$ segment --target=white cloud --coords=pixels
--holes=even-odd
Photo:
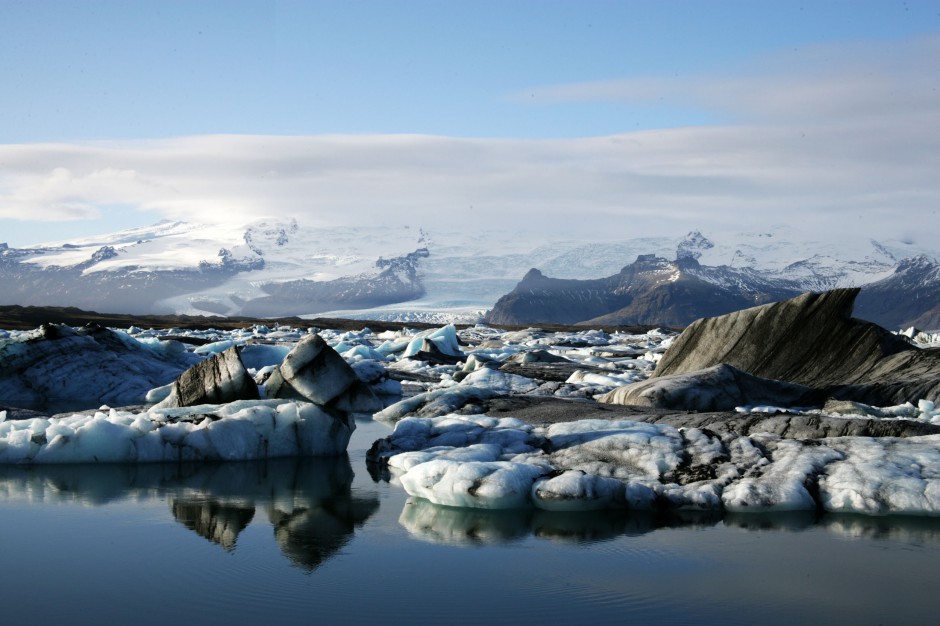
[[[28,220],[82,219],[95,216],[100,205],[122,205],[157,212],[174,219],[214,222],[286,215],[321,224],[363,223],[422,225],[429,228],[461,222],[469,228],[508,228],[535,239],[594,236],[608,238],[681,233],[690,229],[758,228],[786,220],[834,237],[843,229],[874,238],[916,231],[920,240],[940,241],[940,93],[939,39],[927,39],[898,48],[827,47],[803,51],[793,59],[767,62],[767,71],[749,70],[732,76],[636,79],[545,88],[539,92],[542,101],[606,99],[634,103],[662,98],[725,110],[739,121],[719,126],[678,128],[588,138],[547,140],[473,139],[412,135],[284,136],[198,136],[164,140],[0,146],[0,217]]]

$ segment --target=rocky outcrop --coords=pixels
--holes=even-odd
[[[599,402],[660,408],[700,411],[720,411],[733,410],[737,407],[751,405],[805,406],[818,404],[822,399],[819,393],[807,386],[761,378],[742,371],[732,366],[723,363],[702,370],[652,378],[645,381],[621,387],[597,398]]]
[[[258,399],[259,395],[257,387],[241,361],[237,347],[233,346],[220,353],[214,355],[186,370],[174,383],[169,397],[161,403],[161,407],[176,407],[195,406],[205,404],[220,404],[242,400]]]
[[[937,400],[940,396],[940,349],[918,349],[905,340],[874,324],[850,317],[859,289],[840,289],[822,293],[807,293],[792,299],[697,321],[687,328],[664,355],[653,375],[653,379],[699,371],[724,363],[755,376],[808,386],[834,398],[857,401],[876,406],[884,406],[922,399]]]

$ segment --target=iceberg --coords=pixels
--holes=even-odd
[[[135,463],[181,461],[237,461],[289,457],[326,456],[344,453],[356,423],[309,403],[279,400],[258,400],[178,408],[155,408],[140,412],[104,408],[98,411],[46,418],[0,421],[0,464],[19,463],[53,464],[70,463]]]

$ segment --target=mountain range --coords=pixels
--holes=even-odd
[[[802,292],[863,285],[855,314],[891,328],[914,324],[922,328],[940,328],[940,274],[933,250],[905,241],[838,238],[823,241],[784,225],[765,231],[706,236],[696,230],[681,238],[657,237],[538,242],[514,232],[466,230],[433,234],[407,226],[321,227],[287,221],[220,225],[168,222],[99,236],[16,248],[0,243],[0,305],[72,306],[112,313],[273,317],[313,315],[350,318],[439,323],[487,321],[512,324],[549,323],[685,325],[697,318],[789,297]],[[616,236],[605,228],[599,235]]]
[[[578,280],[549,278],[536,269],[530,270],[512,291],[498,300],[486,317],[488,323],[510,325],[540,323],[557,323],[608,326],[637,324],[688,325],[694,320],[790,298],[806,291],[820,291],[838,286],[837,280],[814,271],[806,274],[761,272],[749,267],[741,268],[704,266],[691,256],[670,260],[650,254],[640,256],[617,274],[600,279]],[[899,262],[889,276],[863,286],[853,315],[888,328],[900,328],[913,325],[930,329],[940,327],[940,264],[929,256],[922,255]]]

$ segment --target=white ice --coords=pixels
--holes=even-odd
[[[354,421],[341,422],[315,405],[309,403],[277,400],[238,401],[224,405],[206,405],[176,409],[155,409],[139,412],[104,409],[93,413],[0,422],[0,463],[127,463],[181,461],[234,461],[297,456],[319,456],[339,454],[345,450],[355,425]]]
[[[417,333],[411,340],[404,352],[402,356],[407,357],[416,355],[421,349],[424,338],[432,342],[445,354],[453,356],[464,356],[458,343],[456,329],[454,325],[451,324],[438,329],[434,329]]]
[[[821,505],[827,511],[878,514],[940,515],[940,435],[905,438],[842,437],[805,442],[762,433],[750,437],[730,436],[725,442],[705,431],[623,420],[584,420],[538,427],[510,418],[451,415],[434,418],[404,418],[385,441],[383,452],[407,493],[450,507],[503,508],[525,506],[555,510],[583,510],[617,508],[647,509],[656,507],[724,510],[739,512],[811,510]],[[684,472],[708,467],[703,475],[683,478]]]

